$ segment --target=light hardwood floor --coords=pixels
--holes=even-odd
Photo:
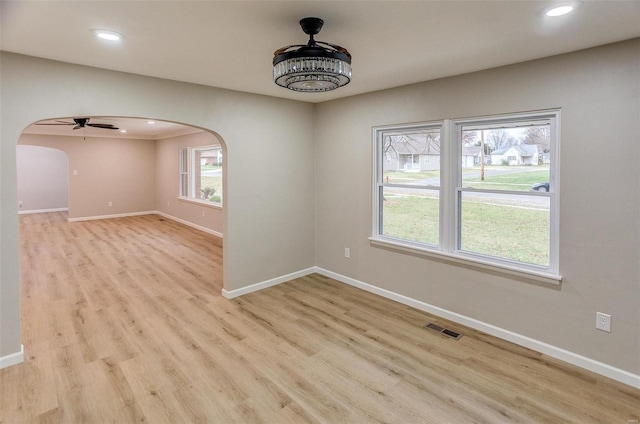
[[[20,216],[23,332],[26,362],[0,371],[0,422],[143,423],[343,423],[627,423],[640,418],[640,391],[503,341],[314,274],[230,301],[221,297],[222,251],[220,239],[157,216],[68,223],[64,212]],[[457,341],[422,328],[429,321],[465,334]]]

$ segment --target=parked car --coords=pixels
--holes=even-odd
[[[542,183],[537,183],[532,186],[532,190],[534,191],[543,192],[548,192],[549,190],[549,182],[544,182]]]

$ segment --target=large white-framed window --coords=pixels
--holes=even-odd
[[[478,118],[450,119],[439,122],[378,127],[374,127],[374,193],[372,242],[427,255],[440,255],[450,260],[529,276],[553,283],[560,281],[558,257],[559,235],[559,138],[560,110],[549,110]]]
[[[211,145],[207,146],[187,147],[180,147],[180,197],[189,200],[207,203],[218,206],[222,206],[223,200],[223,155],[221,146],[217,145]]]

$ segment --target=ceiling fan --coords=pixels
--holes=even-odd
[[[74,125],[73,130],[82,129],[82,128],[91,127],[103,129],[118,130],[119,128],[111,124],[94,123],[90,123],[90,118],[73,118],[74,122],[56,121],[53,123],[38,123],[34,125]]]

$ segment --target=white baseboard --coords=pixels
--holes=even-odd
[[[315,272],[344,283],[432,314],[486,333],[499,338],[544,354],[618,381],[636,388],[640,388],[640,376],[626,371],[543,342],[454,312],[384,289],[315,266]]]
[[[74,218],[69,218],[68,221],[71,222],[87,221],[92,220],[110,219],[117,218],[136,216],[148,215],[157,213],[154,211],[142,211],[140,212],[124,213],[120,214],[104,215],[84,217]]]
[[[18,213],[20,215],[29,214],[44,213],[57,212],[68,211],[68,208],[55,208],[53,209],[49,209],[29,210],[19,210]]]
[[[223,239],[223,234],[217,231],[201,226],[171,215],[159,211],[155,211],[154,213],[164,217],[171,220],[178,222],[185,225],[216,236]]]
[[[21,348],[19,352],[18,352],[0,357],[0,369],[6,368],[24,362],[24,347],[21,343]]]
[[[159,211],[143,211],[141,212],[137,212],[118,214],[83,217],[75,218],[69,218],[68,222],[74,222],[107,219],[137,216],[157,214],[163,217],[180,223],[218,237],[223,238],[223,234],[214,230],[207,228]]]
[[[541,353],[604,376],[636,388],[640,388],[640,376],[629,372],[546,343],[460,314],[354,279],[319,267],[313,267],[238,289],[229,291],[223,289],[222,294],[225,298],[230,299],[273,286],[314,273],[320,274],[338,281],[414,308],[483,332],[496,337]]]
[[[268,280],[230,291],[223,289],[222,292],[223,297],[230,299],[264,289],[270,287],[317,272],[317,267],[312,267],[296,272],[292,273]]]

